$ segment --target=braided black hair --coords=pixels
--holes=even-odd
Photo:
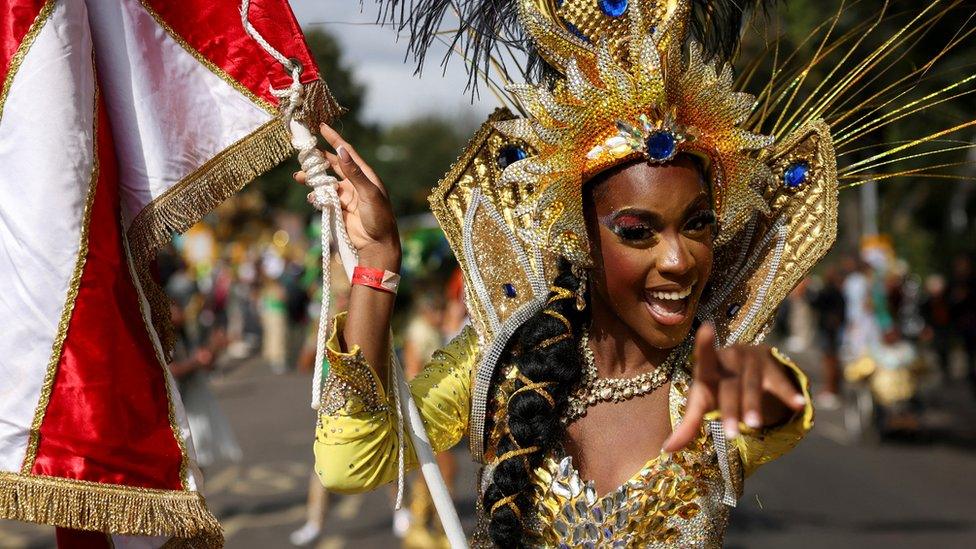
[[[498,441],[491,480],[482,497],[485,510],[490,516],[489,533],[496,546],[507,548],[525,546],[523,526],[530,513],[534,512],[531,494],[532,471],[541,465],[544,456],[562,441],[566,429],[559,418],[566,405],[570,391],[582,377],[578,331],[585,320],[586,311],[577,310],[575,293],[580,281],[566,262],[562,262],[558,276],[554,281],[545,307],[522,325],[513,338],[502,360],[518,368],[520,375],[507,402],[507,434]]]

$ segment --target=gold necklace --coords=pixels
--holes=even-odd
[[[693,344],[693,337],[689,337],[671,351],[663,363],[652,371],[630,378],[599,378],[593,353],[588,344],[588,330],[584,329],[581,334],[580,349],[584,358],[584,369],[583,378],[575,390],[570,394],[567,407],[562,419],[564,424],[568,424],[585,415],[587,408],[601,402],[622,402],[652,392],[670,379],[676,365],[687,360]]]

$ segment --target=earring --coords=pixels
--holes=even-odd
[[[578,285],[575,294],[576,298],[576,302],[575,304],[578,311],[583,311],[586,306],[586,295],[588,275],[588,271],[586,269],[574,265],[572,268],[572,273],[578,278]]]

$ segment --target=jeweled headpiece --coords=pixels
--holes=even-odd
[[[519,85],[509,88],[529,115],[495,125],[504,134],[527,143],[536,153],[507,167],[501,182],[529,182],[533,192],[516,208],[516,215],[530,215],[535,222],[521,236],[578,264],[589,264],[589,249],[583,217],[582,186],[591,176],[622,162],[641,157],[651,163],[666,163],[681,151],[695,154],[707,160],[713,201],[721,229],[718,245],[737,233],[754,210],[769,211],[759,192],[773,177],[769,166],[759,156],[774,140],[740,127],[747,120],[756,98],[733,90],[732,68],[704,61],[700,44],[691,41],[687,56],[682,55],[690,7],[688,1],[604,0],[597,2],[567,2],[558,7],[542,0],[519,0],[521,19],[541,56],[561,75],[553,82]]]

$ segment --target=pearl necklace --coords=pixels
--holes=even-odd
[[[583,329],[579,345],[585,361],[583,380],[569,396],[567,408],[562,418],[564,425],[586,415],[587,408],[601,402],[622,402],[632,398],[650,393],[661,386],[670,379],[676,365],[687,360],[693,344],[694,337],[687,338],[671,351],[663,363],[652,371],[630,378],[599,378],[593,353],[588,344],[588,331]]]

